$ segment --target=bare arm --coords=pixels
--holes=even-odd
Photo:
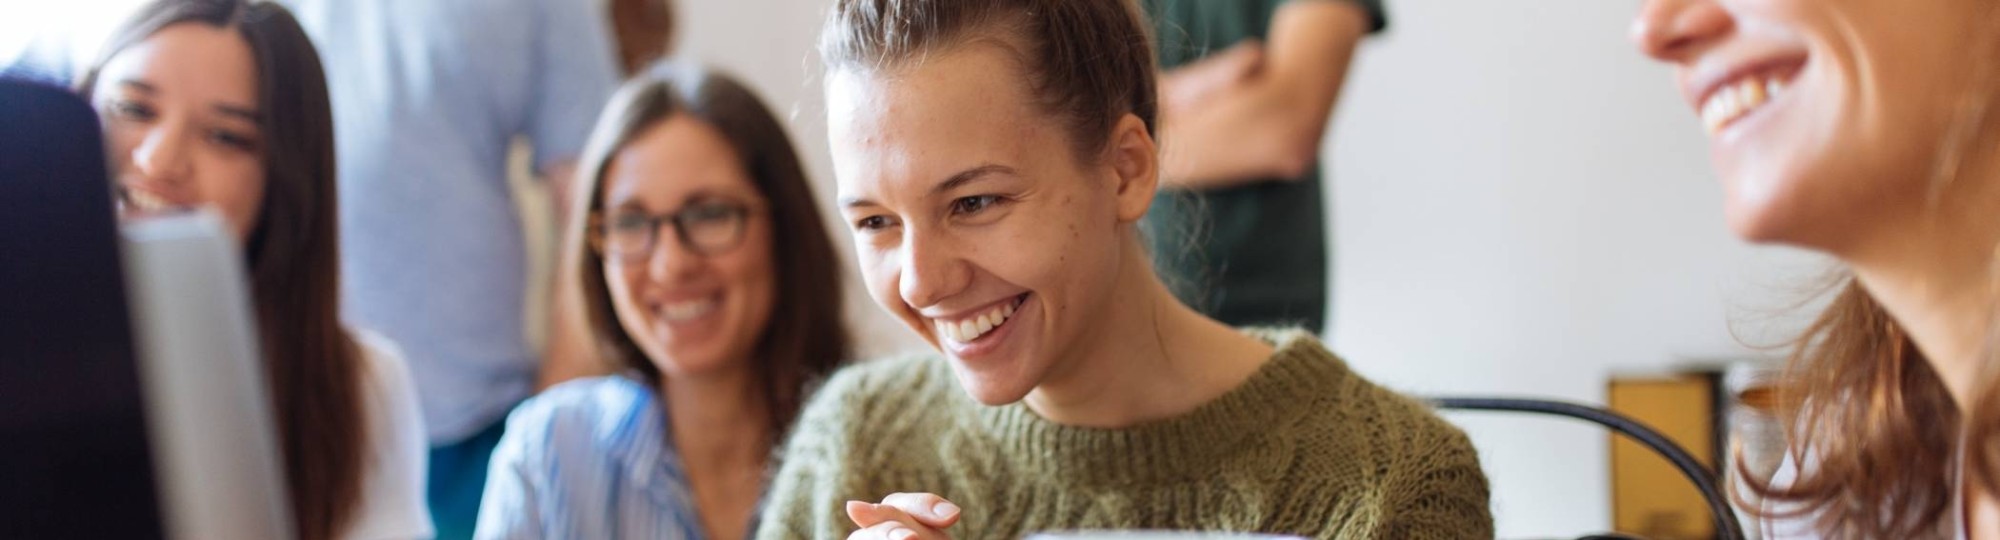
[[[556,252],[558,261],[551,275],[553,282],[549,288],[547,349],[537,383],[537,391],[567,380],[604,374],[608,372],[584,328],[576,271],[565,263],[570,244],[580,240],[570,238],[571,215],[574,211],[571,188],[574,183],[574,161],[563,161],[551,165],[542,171],[543,185],[547,188],[558,230]]]
[[[1190,189],[1226,188],[1268,178],[1298,178],[1313,166],[1355,48],[1368,31],[1370,19],[1365,9],[1351,2],[1336,0],[1296,0],[1278,9],[1262,52],[1249,64],[1247,73],[1226,84],[1216,84],[1218,68],[1205,61],[1166,73],[1162,79],[1164,164],[1162,181],[1169,186]],[[1217,56],[1244,55],[1237,47]]]

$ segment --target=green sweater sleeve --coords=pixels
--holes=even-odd
[[[1399,456],[1404,463],[1389,468],[1393,472],[1382,488],[1386,504],[1382,523],[1373,537],[1385,539],[1423,538],[1428,539],[1491,539],[1495,535],[1489,507],[1489,488],[1474,448],[1464,433],[1456,429],[1432,429],[1408,432],[1413,435],[1407,450]],[[1443,421],[1431,419],[1442,427]]]

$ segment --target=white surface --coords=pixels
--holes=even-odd
[[[124,226],[126,273],[147,405],[147,414],[168,537],[180,539],[233,540],[281,540],[293,537],[275,425],[267,397],[263,364],[258,359],[250,305],[236,249],[218,218],[207,212],[187,216],[148,220]]]
[[[1624,37],[1638,2],[1590,0],[1391,0],[1391,31],[1363,47],[1326,148],[1334,246],[1334,346],[1362,372],[1394,388],[1421,394],[1500,394],[1541,396],[1602,403],[1605,379],[1613,372],[1653,371],[1692,361],[1754,355],[1731,337],[1732,330],[1768,340],[1764,327],[1788,319],[1778,311],[1803,298],[1792,276],[1815,276],[1823,267],[1815,258],[1743,246],[1727,233],[1699,124],[1671,88],[1669,71],[1639,56]],[[1500,537],[1574,536],[1610,527],[1606,433],[1596,428],[1564,420],[1454,414],[1479,447],[1494,488],[1494,508]],[[830,174],[813,45],[826,2],[815,0],[681,1],[681,54],[738,72],[788,118],[823,200],[831,198]],[[879,313],[855,283],[852,298],[866,352],[916,345],[907,330]]]

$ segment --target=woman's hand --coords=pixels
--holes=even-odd
[[[880,504],[849,500],[846,506],[847,515],[860,529],[848,536],[849,540],[947,540],[951,538],[942,530],[956,524],[961,514],[959,507],[937,495],[926,493],[895,493],[884,498]]]

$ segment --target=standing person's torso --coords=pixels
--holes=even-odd
[[[587,30],[605,27],[601,6],[590,0],[286,0],[318,45],[332,96],[338,152],[344,287],[348,319],[380,331],[403,346],[418,384],[433,443],[454,441],[494,422],[530,392],[538,361],[523,336],[527,264],[520,221],[507,179],[507,153],[516,136],[531,139],[537,168],[573,154],[616,78],[607,33]]]
[[[1323,323],[1327,274],[1325,226],[1319,171],[1316,167],[1297,179],[1265,179],[1230,188],[1197,192],[1162,190],[1144,221],[1149,247],[1159,268],[1179,298],[1208,315],[1231,325],[1300,325],[1318,333]],[[1287,0],[1142,0],[1142,4],[1153,21],[1157,52],[1164,70],[1174,69],[1249,39],[1264,40],[1274,13]]]

